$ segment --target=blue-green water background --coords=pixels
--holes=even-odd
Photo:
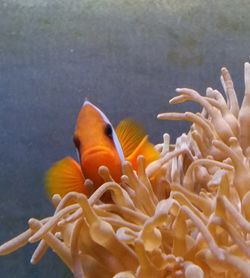
[[[46,196],[43,185],[44,173],[53,162],[67,155],[75,155],[72,138],[76,116],[85,97],[100,107],[115,125],[124,117],[130,116],[143,123],[154,143],[161,142],[162,132],[169,132],[173,138],[187,130],[188,124],[180,122],[167,123],[155,120],[158,112],[196,110],[200,108],[189,103],[176,107],[169,106],[168,100],[175,95],[175,87],[190,86],[203,93],[207,86],[222,89],[218,78],[221,66],[227,66],[231,71],[240,100],[243,95],[243,62],[249,60],[250,50],[250,2],[241,0],[206,1],[160,0],[151,1],[141,0],[105,0],[99,1],[89,0],[61,1],[39,0],[0,0],[0,242],[2,243],[26,229],[29,217],[44,217],[53,213],[53,209]],[[6,257],[0,257],[1,277],[71,277],[70,273],[53,253],[49,252],[37,266],[32,266],[29,261],[35,246],[31,245]]]

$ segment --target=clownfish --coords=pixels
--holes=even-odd
[[[62,197],[71,191],[82,193],[88,196],[89,191],[85,184],[85,179],[89,179],[93,182],[94,190],[103,184],[103,180],[98,174],[99,167],[104,165],[109,168],[110,174],[115,181],[119,182],[122,174],[122,165],[126,160],[131,162],[134,169],[137,170],[137,155],[144,155],[146,165],[155,160],[159,157],[159,153],[155,149],[153,145],[148,141],[148,137],[142,127],[137,123],[131,119],[126,119],[120,122],[115,129],[104,113],[97,107],[90,102],[86,100],[83,105],[78,115],[75,129],[73,137],[73,141],[78,154],[79,162],[71,157],[66,157],[54,164],[48,171],[45,178],[45,186],[50,197],[57,193]]]

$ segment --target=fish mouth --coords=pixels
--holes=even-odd
[[[102,154],[103,156],[103,154],[107,155],[112,156],[112,155],[109,148],[104,146],[97,146],[99,147],[94,147],[90,148],[84,152],[84,157],[86,157],[90,155],[98,155]]]

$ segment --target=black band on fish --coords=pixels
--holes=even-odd
[[[107,136],[111,139],[113,139],[113,130],[111,125],[110,124],[106,124],[105,129],[105,131],[104,131]]]

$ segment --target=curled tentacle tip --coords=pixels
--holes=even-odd
[[[207,97],[212,98],[214,95],[214,90],[210,87],[209,86],[206,90],[206,93]]]
[[[223,73],[228,71],[226,67],[224,65],[221,69],[222,74]]]
[[[62,219],[64,220],[59,221],[57,225],[59,227],[61,227],[65,225],[68,221],[66,219]]]
[[[36,225],[38,220],[34,218],[30,218],[28,221],[28,224],[31,228],[35,226],[33,225]]]
[[[206,157],[207,159],[212,160],[213,158],[213,156],[211,155],[207,155]]]
[[[94,191],[95,189],[93,181],[90,179],[86,179],[84,182],[84,186],[86,187],[88,191],[88,195],[90,196]]]
[[[230,145],[232,143],[233,144],[238,143],[238,139],[235,137],[230,137],[229,140]]]
[[[126,175],[122,175],[121,178],[121,180],[127,180],[128,178],[128,176]]]
[[[104,175],[109,174],[109,170],[108,167],[107,167],[103,165],[98,168],[98,173],[100,176]]]
[[[212,141],[212,145],[217,146],[219,143],[220,145],[220,141],[216,139],[213,139]]]
[[[193,115],[192,114],[191,112],[190,112],[184,112],[184,116],[188,117]]]
[[[62,239],[62,233],[60,232],[56,232],[55,235],[56,238],[61,239]]]
[[[127,160],[126,159],[123,163],[124,166],[131,165],[131,163]]]
[[[62,199],[60,195],[58,194],[54,194],[52,197],[52,201],[60,201]]]
[[[59,194],[55,194],[53,195],[51,200],[54,206],[57,207],[62,199],[60,195]]]
[[[93,181],[90,179],[86,179],[84,183],[85,186],[88,187],[93,186]]]
[[[144,163],[145,159],[144,155],[140,155],[137,157],[137,161],[142,163],[143,161]]]
[[[131,162],[127,161],[124,161],[122,166],[124,166],[122,167],[126,170],[127,169],[132,169],[132,165]]]
[[[103,165],[104,166],[100,166],[98,169],[98,173],[100,177],[104,180],[104,182],[112,181],[113,180],[108,167],[107,167]]]
[[[170,135],[168,133],[164,133],[163,136],[164,141],[165,140],[169,140],[170,139]]]

